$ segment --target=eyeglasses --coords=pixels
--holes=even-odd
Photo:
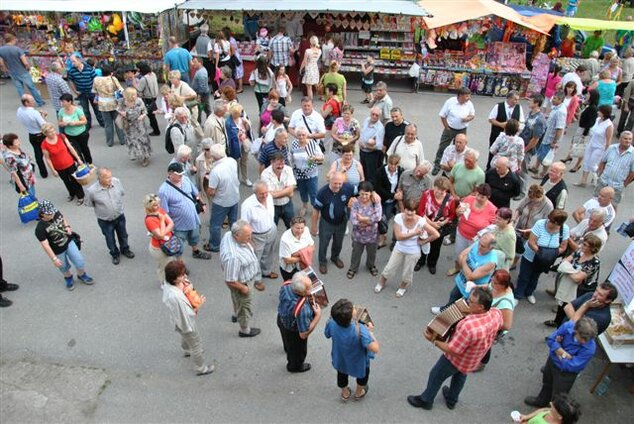
[[[205,148],[202,150],[206,151],[210,151],[210,148]]]

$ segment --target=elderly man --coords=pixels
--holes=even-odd
[[[529,101],[529,114],[524,127],[519,135],[523,139],[525,147],[525,156],[520,166],[521,193],[519,197],[524,197],[528,186],[528,164],[530,164],[534,151],[546,130],[546,120],[541,107],[544,101],[544,97],[540,94],[536,94],[531,97]]]
[[[225,147],[227,143],[227,135],[225,123],[225,118],[227,111],[227,106],[225,101],[221,99],[218,99],[213,102],[213,115],[208,116],[204,124],[203,134],[205,138],[211,138],[215,144],[219,144]]]
[[[196,154],[197,141],[192,123],[190,123],[189,112],[186,108],[181,106],[176,108],[174,112],[175,119],[177,120],[168,126],[167,130],[170,135],[170,139],[176,152],[181,145],[188,145],[192,150],[194,158]]]
[[[210,234],[209,241],[204,247],[205,251],[218,252],[220,247],[222,226],[225,219],[228,219],[230,225],[237,221],[238,217],[238,206],[240,199],[238,174],[237,169],[237,162],[232,158],[226,156],[226,152],[224,146],[220,144],[215,144],[210,147],[210,154],[214,161],[214,165],[208,176],[208,182],[207,195],[211,199],[212,205],[209,227]]]
[[[507,121],[511,118],[517,120],[521,123],[525,122],[523,111],[519,102],[520,98],[518,92],[511,90],[508,93],[504,102],[499,103],[494,106],[489,114],[488,120],[491,125],[491,130],[489,140],[489,150],[499,135],[504,129]],[[486,168],[489,168],[493,154],[489,153],[489,155]]]
[[[374,107],[370,110],[370,116],[364,120],[361,128],[359,142],[359,151],[360,161],[364,172],[365,180],[374,183],[379,169],[383,162],[383,143],[385,132],[384,125],[379,121],[381,113],[380,108]]]
[[[550,151],[557,148],[566,127],[567,111],[566,105],[563,103],[565,99],[565,95],[563,91],[559,91],[553,95],[551,102],[552,108],[547,119],[545,132],[542,138],[541,143],[537,149],[535,155],[536,159],[534,167],[528,169],[529,172],[535,173],[539,172],[539,167],[542,163],[544,159]],[[546,174],[548,167],[543,165],[542,173],[538,176],[533,177],[537,179],[542,179]]]
[[[381,112],[380,120],[383,125],[385,125],[389,119],[393,104],[392,100],[387,91],[387,85],[384,81],[379,81],[375,86],[375,93],[373,97],[373,100],[369,103],[369,107],[377,107]]]
[[[391,120],[385,124],[385,133],[383,143],[383,152],[385,153],[390,146],[393,140],[400,136],[403,136],[406,128],[410,123],[404,119],[401,109],[398,107],[393,107],[390,112]]]
[[[616,216],[616,212],[612,203],[615,193],[614,189],[611,187],[603,187],[598,191],[598,195],[588,200],[581,206],[574,211],[572,215],[576,222],[578,223],[585,219],[589,218],[592,212],[597,210],[601,210],[605,212],[605,219],[603,223],[606,227],[610,227]]]
[[[275,212],[273,202],[273,198],[269,192],[266,182],[259,180],[253,186],[253,194],[243,201],[241,208],[241,219],[249,224],[252,229],[252,244],[257,258],[259,262],[259,271],[255,277],[255,288],[261,291],[265,290],[265,286],[262,281],[262,277],[273,279],[278,278],[278,274],[272,271],[277,231],[277,227],[274,221],[274,216]]]
[[[451,385],[442,387],[443,397],[448,408],[454,409],[467,378],[467,374],[479,369],[481,361],[492,346],[498,331],[502,328],[503,322],[502,314],[498,308],[491,308],[492,302],[491,294],[484,288],[475,288],[469,296],[469,314],[457,324],[455,330],[447,342],[438,341],[428,328],[423,335],[445,354],[436,363],[430,372],[426,389],[421,395],[408,396],[407,400],[410,405],[428,410],[432,409],[435,398],[443,383],[447,378],[451,377]]]
[[[234,314],[232,318],[232,322],[238,322],[240,327],[239,337],[255,337],[262,331],[258,328],[250,327],[249,322],[253,315],[251,307],[252,301],[252,294],[249,284],[253,282],[260,270],[258,261],[251,243],[252,229],[247,222],[239,220],[232,224],[230,232],[225,233],[220,246],[221,251],[220,256],[221,267],[224,273],[225,282],[231,293]]]
[[[303,271],[294,274],[291,281],[285,283],[279,290],[279,300],[277,320],[287,358],[287,370],[292,373],[298,373],[305,372],[311,369],[310,363],[304,363],[307,353],[307,339],[314,330],[321,319],[321,309],[317,303],[311,302],[310,292],[312,284],[311,280]]]
[[[189,75],[192,58],[193,58],[189,51],[179,46],[179,44],[176,37],[170,36],[168,40],[169,48],[164,57],[164,65],[165,73],[168,74],[172,71],[176,70],[180,72],[182,81],[189,83],[190,80]]]
[[[122,254],[128,258],[132,259],[136,256],[129,248],[123,199],[125,192],[123,187],[119,179],[113,177],[110,169],[103,167],[97,171],[98,181],[88,187],[84,201],[84,205],[95,208],[94,209],[98,224],[106,240],[106,244],[109,250],[114,265],[120,264],[120,255]],[[115,234],[118,240],[120,248],[116,245]]]
[[[590,318],[596,322],[597,326],[597,335],[601,334],[609,327],[611,320],[611,315],[610,306],[618,296],[617,288],[611,283],[606,281],[599,284],[593,292],[586,293],[578,297],[563,308],[567,319],[573,322],[577,322],[583,317]]]
[[[320,113],[313,108],[313,102],[311,98],[307,97],[303,97],[301,101],[301,108],[292,113],[288,126],[288,131],[293,137],[297,138],[296,130],[300,127],[304,127],[308,132],[308,139],[322,140],[326,134],[324,119]]]
[[[405,170],[414,170],[424,159],[423,145],[417,137],[417,126],[414,124],[410,124],[406,127],[404,135],[395,139],[387,151],[387,155],[398,154],[401,158],[400,165]]]
[[[397,190],[394,196],[394,200],[398,202],[399,209],[403,211],[405,202],[412,201],[419,202],[423,192],[431,188],[432,188],[432,180],[430,174],[433,166],[430,162],[425,160],[413,170],[403,172],[399,180]]]
[[[540,408],[546,407],[556,394],[569,393],[579,373],[583,371],[594,355],[596,348],[595,338],[597,334],[597,323],[591,318],[583,317],[576,321],[569,321],[563,324],[547,338],[547,344],[549,348],[549,355],[542,374],[542,386],[539,395],[526,397],[524,401],[527,405]]]
[[[26,86],[33,96],[38,107],[42,107],[45,103],[42,99],[40,93],[35,86],[29,72],[31,66],[26,56],[27,52],[17,46],[17,39],[15,35],[7,32],[4,36],[4,46],[0,46],[0,69],[9,75],[16,88],[17,92],[21,98],[24,94],[24,86]]]
[[[628,131],[621,132],[618,144],[613,144],[606,150],[597,170],[598,180],[597,188],[595,190],[595,196],[604,187],[612,187],[615,191],[613,203],[616,207],[621,201],[623,191],[634,179],[634,147],[632,147],[632,132]]]
[[[211,92],[209,86],[207,69],[204,67],[201,59],[194,57],[191,62],[191,66],[195,72],[191,85],[191,87],[196,93],[198,97],[198,102],[200,105],[198,117],[198,121],[201,126],[203,124],[202,115],[203,110],[208,118],[210,115],[210,96]]]
[[[189,178],[183,178],[185,170],[182,163],[171,163],[168,167],[168,175],[167,180],[159,187],[158,194],[161,200],[161,206],[172,219],[174,223],[174,234],[182,240],[184,245],[185,241],[191,246],[193,257],[197,259],[210,259],[211,255],[199,249],[198,244],[200,236],[200,226],[201,222],[196,209],[196,203],[200,200],[198,190]]]
[[[570,230],[570,234],[569,247],[571,251],[575,251],[580,247],[580,243],[586,234],[595,234],[602,242],[601,250],[605,246],[608,238],[608,234],[604,223],[607,215],[605,211],[600,209],[595,209],[589,214],[588,218],[583,219],[581,222]]]
[[[520,195],[520,181],[516,174],[510,171],[509,165],[509,161],[507,157],[499,157],[495,163],[495,167],[489,169],[485,175],[485,182],[490,185],[492,191],[490,201],[498,208],[504,207],[509,208],[511,199]]]
[[[63,78],[61,74],[62,64],[57,60],[52,62],[49,68],[49,72],[44,79],[47,86],[52,103],[56,112],[56,117],[61,107],[60,98],[62,94],[73,94],[67,83]]]
[[[41,127],[47,122],[44,118],[48,115],[43,111],[39,111],[35,109],[35,102],[34,97],[28,94],[24,94],[21,98],[22,105],[17,110],[16,116],[18,121],[23,125],[27,132],[29,137],[29,141],[33,147],[34,155],[39,171],[41,178],[48,178],[48,172],[44,160],[41,145],[45,137],[42,132]]]
[[[271,161],[271,165],[264,170],[261,175],[261,179],[265,182],[273,199],[274,208],[275,212],[274,216],[275,228],[278,224],[281,217],[287,229],[290,228],[290,224],[292,219],[295,215],[292,199],[295,188],[297,184],[292,168],[285,164],[286,157],[281,152],[276,152]]]
[[[273,142],[265,144],[261,146],[258,158],[260,175],[267,167],[271,166],[271,161],[274,155],[278,153],[282,155],[286,164],[289,165],[288,158],[289,158],[288,147],[288,133],[285,129],[281,128],[276,130]]]
[[[335,172],[330,179],[329,184],[325,185],[318,191],[313,208],[311,219],[311,234],[317,237],[317,225],[319,222],[319,251],[318,255],[319,265],[319,270],[321,274],[327,274],[327,251],[332,238],[331,261],[340,269],[344,268],[344,264],[340,257],[341,252],[348,219],[348,202],[354,194],[354,187],[350,184],[345,182],[345,177],[343,173]]]
[[[563,178],[566,171],[566,165],[562,162],[559,161],[552,164],[548,170],[548,174],[543,178],[540,184],[544,189],[545,195],[552,203],[555,209],[565,209],[568,196],[567,186]]]
[[[464,161],[453,166],[449,177],[452,184],[452,195],[459,200],[467,196],[473,192],[477,186],[485,182],[485,172],[479,167],[477,163],[479,156],[479,152],[471,148],[467,148],[464,157]]]
[[[466,134],[459,133],[455,136],[453,144],[448,145],[444,151],[440,163],[440,168],[444,171],[444,175],[448,175],[456,164],[464,163],[464,156],[466,152],[468,142]]]
[[[96,94],[92,91],[94,79],[97,76],[95,71],[92,67],[82,60],[81,56],[77,53],[73,53],[70,58],[72,64],[71,68],[67,71],[68,81],[71,89],[78,98],[87,120],[87,129],[90,129],[92,124],[92,118],[89,107],[92,107],[93,112],[100,126],[104,127],[104,121],[102,116],[96,105],[95,98]]]
[[[599,52],[595,50],[591,52],[588,58],[584,61],[584,65],[586,66],[588,71],[588,75],[591,80],[598,75],[600,71],[602,66],[599,60],[599,56],[600,56]]]
[[[444,129],[442,133],[439,145],[434,162],[434,168],[432,172],[434,176],[441,170],[441,161],[445,151],[458,134],[466,135],[468,125],[475,117],[475,110],[473,104],[470,99],[471,97],[471,91],[467,88],[461,88],[457,91],[457,95],[448,99],[444,104],[439,114]]]

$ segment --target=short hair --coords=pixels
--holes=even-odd
[[[415,168],[419,168],[419,167],[427,173],[432,170],[433,166],[433,165],[430,161],[426,160],[424,160]]]
[[[358,190],[359,192],[363,191],[366,192],[370,192],[370,193],[374,191],[374,187],[372,183],[369,181],[362,181],[358,186]]]
[[[284,122],[285,117],[284,112],[280,109],[276,109],[271,112],[271,120],[281,124]]]
[[[187,269],[185,263],[181,260],[175,260],[169,262],[165,267],[164,272],[165,270],[165,281],[171,285],[175,285],[177,278],[187,273]]]
[[[531,99],[532,101],[537,104],[541,107],[544,101],[544,96],[541,94],[536,94],[531,97]]]
[[[520,124],[518,120],[512,118],[507,120],[504,131],[506,135],[514,136],[518,133],[520,128]]]
[[[269,99],[274,99],[278,100],[280,99],[280,95],[278,91],[275,89],[271,89],[268,94],[267,97]]]
[[[568,215],[566,211],[559,209],[554,209],[549,213],[548,218],[549,220],[557,225],[562,226],[565,222],[567,219]]]
[[[380,89],[387,90],[388,86],[387,85],[384,81],[380,81],[376,83],[375,87],[376,89]]]
[[[480,153],[475,149],[468,147],[465,150],[464,154],[465,158],[467,155],[472,156],[474,157],[476,161],[479,159]]]
[[[338,88],[336,84],[332,83],[329,83],[325,85],[326,92],[330,92],[334,95],[337,95],[338,93]]]
[[[489,311],[491,307],[492,303],[492,296],[489,291],[484,288],[480,287],[476,287],[473,291],[476,303],[482,306],[485,311]]]
[[[275,130],[274,136],[274,140],[276,140],[283,135],[288,134],[285,128],[279,128]]]
[[[594,339],[597,335],[598,331],[596,322],[593,319],[586,316],[581,317],[576,323],[574,328],[580,338],[582,338],[587,341]]]
[[[603,244],[600,238],[594,234],[590,233],[587,233],[583,238],[583,242],[588,244],[588,246],[592,254],[597,254],[600,250]]]
[[[404,207],[406,210],[417,211],[419,204],[419,200],[413,199],[409,198],[411,199],[406,199],[406,201],[404,203]]]
[[[354,144],[349,144],[342,146],[341,150],[342,154],[349,153],[354,153],[355,148]]]
[[[518,96],[519,98],[519,93],[515,90],[511,90],[507,93],[506,98],[507,99],[509,99],[513,97]]]
[[[625,130],[627,131],[622,131],[619,137],[619,139],[623,137],[624,136],[628,136],[632,137],[634,134],[632,131],[629,131]]]
[[[137,94],[137,90],[133,87],[128,87],[124,89],[123,94],[123,95],[126,100],[128,100]]]
[[[10,33],[6,33],[4,36],[4,39],[5,43],[10,43],[16,40],[17,40],[17,38],[14,34]]]
[[[493,273],[492,278],[495,278],[497,282],[501,284],[506,289],[513,286],[511,279],[511,276],[508,270],[502,269],[498,269]]]
[[[401,158],[399,154],[394,153],[390,155],[389,155],[387,159],[387,162],[390,164],[397,164],[400,162]]]
[[[12,147],[13,143],[20,137],[14,133],[7,133],[2,136],[2,143],[8,148]]]
[[[170,36],[168,40],[168,43],[172,45],[177,45],[178,43],[177,38],[174,36]]]
[[[599,52],[596,50],[594,50],[590,52],[589,57],[592,58],[598,59],[599,57]]]
[[[59,72],[62,68],[61,64],[56,60],[54,61],[53,61],[49,67],[49,70],[52,72]]]
[[[302,97],[301,101],[302,105],[304,103],[312,103],[313,101],[311,97],[305,96],[303,97]]]
[[[433,187],[435,187],[445,191],[449,192],[451,188],[451,183],[450,181],[447,177],[441,176],[437,177],[436,177],[433,183]]]
[[[306,224],[306,221],[304,217],[300,216],[296,216],[291,219],[290,224],[291,227],[296,224]]]
[[[301,271],[295,273],[292,277],[291,282],[292,289],[295,293],[302,294],[306,294],[306,288],[304,280],[307,278],[309,278],[305,272]]]
[[[604,281],[598,285],[598,288],[600,288],[603,290],[608,290],[609,292],[607,298],[610,302],[611,301],[615,300],[618,296],[618,291],[615,285],[608,281]]]
[[[631,48],[631,47],[627,47],[629,48],[626,48],[623,54],[623,58],[626,59],[631,57],[634,56],[634,49]]]
[[[612,113],[612,107],[613,106],[605,104],[607,105],[603,105],[599,106],[598,111],[600,113],[603,115],[604,119],[608,119],[611,117]]]
[[[179,158],[183,158],[191,155],[192,151],[191,147],[185,144],[181,144],[178,148],[176,152],[176,157]]]
[[[390,113],[401,113],[402,115],[402,111],[400,107],[393,107],[390,111]]]
[[[538,184],[533,184],[529,187],[527,195],[529,199],[535,199],[542,198],[544,195],[544,187]]]
[[[498,209],[497,208],[496,215],[502,219],[509,221],[513,218],[513,213],[511,209],[507,207],[503,207]]]
[[[226,105],[225,101],[221,99],[216,99],[213,104],[213,108],[214,112],[217,112],[224,111]]]
[[[553,97],[555,97],[563,101],[565,99],[565,95],[564,91],[559,90],[554,93]],[[575,86],[576,88],[576,85]]]
[[[148,74],[152,72],[152,70],[148,63],[144,61],[141,61],[136,64],[136,65],[141,75],[145,75]]]
[[[490,199],[492,192],[490,185],[486,183],[484,183],[477,186],[476,185],[475,192],[477,193],[485,196]]]
[[[604,221],[607,214],[606,214],[605,210],[601,209],[595,209],[590,213],[589,218],[599,218],[602,222]]]
[[[161,86],[159,91],[161,95],[168,95],[170,92],[170,87],[167,85],[165,84],[161,85]],[[102,67],[102,71],[103,73],[103,69]]]
[[[589,69],[583,64],[581,64],[577,66],[575,71],[578,73],[587,71]]]
[[[353,310],[354,308],[352,303],[348,299],[342,298],[337,301],[331,308],[331,317],[339,326],[344,327],[348,327],[352,320]]]
[[[267,182],[261,179],[259,179],[254,182],[253,181],[252,189],[253,193],[255,193],[258,187],[264,187],[268,192],[268,186]]]
[[[232,75],[232,69],[228,66],[222,66],[220,69],[221,72],[225,78],[230,79]]]
[[[204,148],[211,148],[211,147],[214,143],[213,139],[206,137],[201,140],[201,147]]]
[[[112,174],[112,172],[110,168],[103,166],[100,167],[96,169],[96,175],[98,179],[102,177],[104,173],[108,173]]]
[[[224,146],[218,143],[219,144],[213,144],[210,148],[210,153],[214,160],[218,160],[222,159],[226,157],[226,150]]]
[[[236,100],[237,96],[236,90],[233,87],[229,86],[225,86],[222,90],[221,93],[226,99],[228,101]]]
[[[42,123],[41,129],[43,134],[45,134],[49,131],[51,130],[55,130],[55,126],[51,123],[47,122],[43,124]]]
[[[564,393],[558,393],[553,396],[552,405],[562,418],[562,423],[567,424],[571,424],[576,423],[579,419],[581,415],[580,407],[579,403],[572,399],[568,394]]]
[[[341,114],[343,114],[345,112],[350,112],[352,115],[354,112],[354,107],[348,103],[341,108]]]
[[[201,34],[207,34],[209,30],[209,25],[207,23],[203,23],[199,28]]]
[[[62,101],[67,101],[72,103],[73,101],[73,95],[69,93],[64,93],[60,96],[59,100]]]
[[[462,87],[457,90],[457,96],[466,95],[470,95],[472,94],[470,89],[466,87]]]
[[[231,114],[236,113],[242,114],[243,110],[244,110],[242,106],[238,103],[235,103],[230,106],[229,111]]]
[[[179,116],[188,116],[189,114],[189,112],[187,108],[183,106],[178,106],[174,111],[174,115],[178,117]]]
[[[168,80],[176,79],[181,80],[181,74],[179,70],[171,70],[168,74]]]
[[[240,219],[235,222],[231,225],[231,232],[233,236],[237,235],[245,228],[250,226],[249,222],[245,220]]]
[[[151,212],[152,206],[156,203],[160,203],[160,199],[158,195],[151,193],[152,194],[148,194],[144,197],[143,204],[146,211],[147,212]]]
[[[270,158],[270,162],[272,162],[280,160],[285,161],[286,159],[285,155],[279,151],[276,151]]]

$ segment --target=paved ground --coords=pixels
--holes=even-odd
[[[262,335],[254,339],[238,339],[236,324],[230,323],[230,300],[216,256],[210,261],[196,261],[185,255],[197,288],[209,299],[197,317],[207,356],[215,362],[218,371],[208,377],[194,377],[190,360],[181,357],[179,340],[169,323],[154,272],[154,262],[147,253],[147,238],[143,223],[142,196],[156,191],[164,176],[169,157],[162,147],[163,137],[153,138],[154,156],[148,169],[128,161],[124,146],[106,147],[103,131],[98,127],[92,130],[90,144],[96,164],[109,166],[126,187],[128,228],[132,248],[138,256],[113,267],[91,209],[65,203],[66,193],[60,181],[51,178],[37,182],[38,197],[53,200],[84,239],[88,271],[97,279],[93,288],[79,284],[72,294],[64,290],[62,277],[44,255],[33,234],[34,224],[20,225],[15,210],[16,196],[7,182],[7,172],[0,172],[0,246],[7,280],[21,284],[21,289],[8,295],[16,304],[0,311],[0,422],[203,422],[442,422],[508,422],[511,410],[530,411],[521,403],[524,396],[537,393],[547,349],[543,339],[550,331],[540,323],[550,316],[554,301],[542,291],[552,283],[552,276],[542,278],[534,307],[524,303],[517,309],[513,330],[504,344],[493,347],[493,360],[485,372],[469,377],[457,408],[450,412],[439,397],[432,412],[415,409],[406,404],[406,395],[420,393],[440,352],[421,338],[421,330],[431,318],[428,307],[445,302],[453,283],[444,275],[453,258],[453,248],[444,246],[436,277],[423,270],[416,274],[414,285],[401,300],[394,297],[396,282],[391,282],[379,296],[371,291],[377,281],[363,270],[352,282],[345,278],[345,271],[331,267],[325,280],[331,300],[345,297],[368,306],[377,324],[376,333],[382,352],[372,364],[369,396],[362,402],[340,403],[335,372],[330,365],[330,344],[323,336],[324,319],[310,339],[308,359],[314,369],[303,375],[289,375],[285,370],[285,359],[275,322],[277,282],[270,282],[267,290],[254,296],[255,325],[263,329]],[[613,366],[610,375],[613,381],[608,393],[600,398],[589,394],[589,388],[607,359],[601,351],[578,380],[571,394],[583,404],[583,422],[622,422],[634,412],[631,395],[626,392],[631,380],[631,373]],[[415,95],[403,91],[391,93],[395,103],[403,107],[406,118],[418,124],[428,159],[435,153],[441,129],[437,113],[448,94],[426,92]],[[11,84],[0,86],[0,132],[17,131],[30,152],[26,135],[14,119],[18,100]],[[484,150],[490,130],[485,117],[497,99],[478,97],[475,101],[477,117],[469,129],[470,145]],[[603,255],[603,276],[613,266],[628,242],[614,234]],[[591,195],[591,189],[572,188],[568,211]],[[366,107],[359,104],[361,91],[349,91],[359,121],[369,115]],[[631,213],[634,196],[629,190],[616,221],[621,222]],[[240,99],[252,116],[255,112],[255,98],[249,90]],[[380,269],[386,264],[389,252],[381,249],[377,265]],[[343,260],[348,263],[350,241],[346,239]],[[255,180],[255,162],[249,166]]]

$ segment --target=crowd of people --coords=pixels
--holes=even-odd
[[[37,93],[23,94],[16,115],[33,148],[34,157],[23,149],[17,128],[3,135],[3,161],[17,193],[36,195],[35,161],[41,178],[60,177],[68,192],[68,200],[93,208],[113,264],[135,257],[127,241],[123,183],[105,166],[97,168],[97,182],[84,188],[74,176],[78,166],[93,163],[89,142],[92,114],[104,129],[107,146],[114,146],[114,137],[127,146],[129,159],[147,167],[151,158],[150,137],[162,134],[156,115],[165,117],[165,147],[174,155],[166,167],[165,181],[143,199],[149,254],[155,260],[158,281],[186,356],[192,356],[198,376],[212,373],[215,367],[204,360],[195,314],[205,298],[196,295],[188,280],[184,244],[190,245],[192,259],[218,258],[232,299],[233,321],[239,324],[238,337],[256,337],[262,330],[252,326],[252,290],[267,290],[266,280],[282,279],[277,320],[286,354],[288,372],[308,372],[307,341],[320,321],[322,309],[311,295],[313,255],[316,249],[318,275],[325,279],[331,264],[346,271],[348,280],[367,273],[378,296],[393,281],[399,298],[414,288],[423,267],[434,276],[441,250],[453,244],[455,263],[446,275],[455,280],[446,305],[431,308],[435,315],[464,298],[470,308],[449,339],[441,340],[428,329],[424,336],[443,353],[431,370],[424,393],[406,397],[411,406],[430,409],[440,388],[448,408],[455,408],[468,374],[484,370],[494,342],[512,329],[513,311],[520,303],[536,304],[534,293],[543,274],[555,270],[557,313],[544,324],[557,328],[547,340],[549,351],[539,395],[526,398],[527,405],[549,409],[538,413],[570,422],[576,420],[579,406],[566,395],[597,349],[594,339],[610,324],[610,304],[618,295],[612,283],[599,281],[600,256],[627,186],[634,180],[634,149],[629,129],[614,130],[611,103],[602,103],[602,82],[586,84],[586,65],[562,77],[551,96],[533,95],[525,112],[517,92],[512,91],[488,113],[491,131],[487,153],[469,147],[468,125],[479,116],[465,87],[447,100],[439,112],[442,134],[433,160],[426,159],[419,130],[391,100],[386,83],[378,81],[362,103],[368,105],[369,116],[359,121],[347,95],[347,81],[338,71],[341,50],[336,40],[325,63],[318,38],[310,38],[301,66],[306,93],[296,110],[289,113],[293,86],[285,71],[294,49],[281,28],[266,44],[249,79],[259,108],[251,118],[237,97],[243,87],[226,82],[240,78],[241,63],[230,34],[220,34],[212,44],[203,26],[195,58],[172,38],[165,60],[169,84],[161,86],[145,62],[136,65],[137,74],[122,86],[109,67],[101,66],[101,77],[79,53],[68,47],[68,62],[53,62],[49,81],[56,115],[49,123]],[[332,305],[324,336],[332,339],[332,361],[343,401],[366,397],[371,360],[380,351],[371,323],[359,322],[352,302],[342,298]],[[63,275],[66,289],[74,290],[73,265],[81,284],[94,284],[80,250],[81,241],[57,206],[42,199],[35,234],[47,256]],[[596,188],[582,205],[570,205],[566,173],[584,169],[578,188],[582,190],[591,174]],[[4,65],[18,66],[25,54],[9,33],[0,52]],[[569,157],[557,162],[551,158],[576,120],[581,122]],[[381,271],[375,260],[383,247],[390,259]],[[315,108],[319,84],[325,88],[322,109]],[[350,258],[343,256],[346,233],[351,239]],[[239,185],[251,187],[254,194],[242,199]],[[206,242],[200,238],[205,218],[210,229]],[[220,84],[214,84],[215,69],[225,76]],[[349,389],[348,376],[357,378],[356,390]],[[364,90],[374,82],[365,72]],[[17,285],[7,284],[0,291],[17,290]],[[573,169],[566,169],[573,157],[579,160]],[[258,175],[248,175],[255,161]],[[511,273],[519,267],[518,277],[512,283]],[[278,237],[280,220],[287,229]],[[302,203],[294,204],[296,188]],[[320,64],[328,67],[320,78]],[[59,75],[66,68],[67,82]],[[365,250],[365,270],[360,264]],[[451,376],[451,386],[441,386]]]

